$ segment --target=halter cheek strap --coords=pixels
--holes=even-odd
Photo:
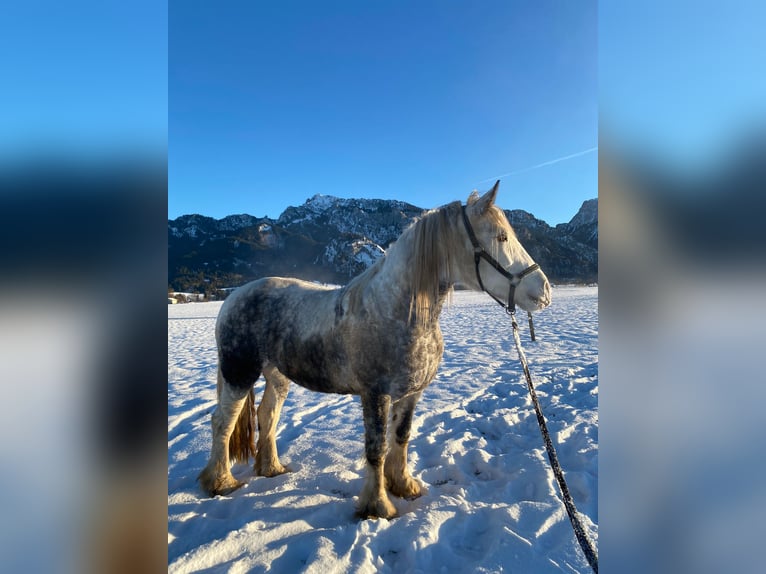
[[[515,310],[515,288],[525,276],[539,269],[539,265],[535,263],[517,274],[513,274],[508,271],[481,246],[471,225],[467,213],[466,206],[461,206],[463,221],[474,250],[475,271],[481,289],[489,295],[511,315]],[[486,289],[483,283],[480,272],[479,265],[482,258],[500,273],[509,280],[509,291],[508,298],[506,303],[496,297]]]

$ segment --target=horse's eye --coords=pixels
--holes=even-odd
[[[505,232],[501,232],[497,237],[497,241],[500,242],[506,242],[508,239],[507,235]]]

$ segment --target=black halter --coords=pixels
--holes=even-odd
[[[506,270],[503,266],[481,247],[468,218],[466,206],[461,206],[463,221],[467,231],[470,240],[474,248],[474,256],[476,275],[481,289],[489,295],[510,314],[514,313],[515,309],[515,289],[519,284],[523,277],[539,269],[539,265],[535,263],[517,274],[513,274]],[[485,288],[480,274],[479,265],[482,258],[510,281],[510,286],[507,304],[496,297]]]

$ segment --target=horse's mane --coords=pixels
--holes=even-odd
[[[395,243],[390,247],[386,255],[348,284],[346,288],[349,298],[349,305],[352,312],[359,307],[363,293],[372,280],[384,270],[388,257],[396,250],[407,259],[411,270],[408,280],[411,284],[409,306],[410,320],[423,324],[434,320],[439,311],[438,303],[445,290],[451,286],[453,258],[457,246],[451,244],[457,239],[452,227],[458,219],[461,203],[457,201],[440,208],[426,212],[421,218],[408,227]]]
[[[421,323],[429,322],[435,319],[439,312],[437,304],[445,289],[452,287],[453,254],[457,251],[457,246],[451,244],[456,240],[453,225],[458,220],[461,207],[460,202],[455,202],[428,213],[416,224],[411,228],[413,236],[414,249],[413,254],[413,287],[410,305],[410,317]]]

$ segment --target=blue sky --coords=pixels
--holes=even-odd
[[[597,68],[597,18],[595,2],[347,2],[326,3],[289,1],[277,3],[179,1],[170,3],[168,77],[169,103],[169,218],[193,212],[216,217],[237,213],[276,217],[289,205],[298,205],[316,193],[340,196],[401,199],[423,207],[435,207],[456,199],[465,199],[473,188],[486,189],[501,175],[500,206],[527,210],[552,224],[569,221],[584,200],[597,196],[598,95]]]
[[[168,30],[167,5],[156,0],[133,0],[126,2],[111,0],[69,0],[63,3],[43,0],[4,3],[0,19],[0,68],[3,74],[0,83],[0,154],[6,159],[21,158],[28,154],[54,154],[68,156],[95,154],[124,153],[127,148],[165,155],[167,143],[168,68],[167,53]]]
[[[599,69],[600,127],[605,145],[624,156],[640,156],[682,173],[698,173],[721,168],[743,144],[743,140],[759,135],[761,143],[766,125],[766,78],[763,59],[766,49],[766,3],[756,0],[721,2],[710,0],[676,0],[669,2],[612,1],[601,2],[599,6]]]

